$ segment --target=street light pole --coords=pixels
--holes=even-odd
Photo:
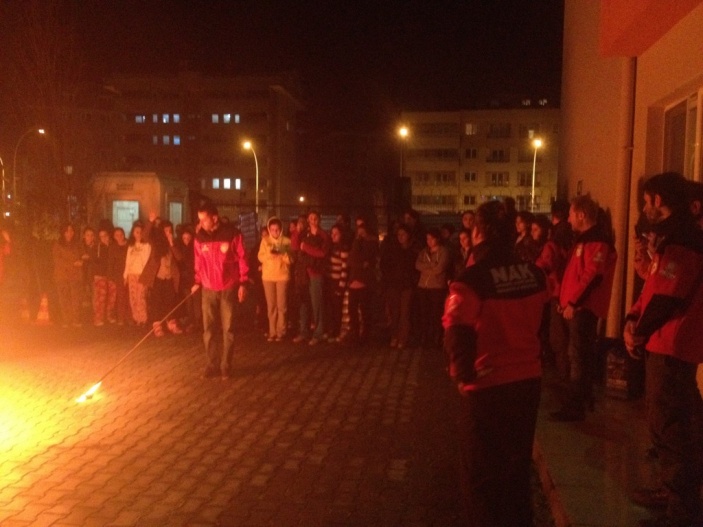
[[[537,153],[538,149],[542,146],[542,140],[537,138],[532,141],[532,145],[534,149],[534,153],[532,173],[531,201],[531,207],[530,212],[534,213],[535,199],[535,189],[536,169],[536,165]]]
[[[259,209],[258,205],[259,201],[259,173],[258,160],[255,151],[251,142],[246,140],[243,144],[243,147],[248,150],[251,150],[253,154],[255,162],[255,189],[256,193],[255,198],[255,209],[256,219],[258,223],[258,215]]]
[[[398,130],[398,135],[401,139],[400,154],[400,166],[399,175],[402,179],[404,171],[404,153],[405,143],[409,135],[409,129],[405,126],[401,126]]]
[[[32,127],[25,131],[20,137],[17,142],[14,150],[13,161],[13,199],[16,204],[19,204],[17,186],[17,174],[16,170],[17,162],[17,155],[19,147],[23,139],[31,133],[36,132],[41,135],[45,135],[45,130],[41,128]]]

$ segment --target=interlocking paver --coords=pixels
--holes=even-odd
[[[280,526],[461,525],[455,464],[454,403],[444,376],[442,358],[419,350],[391,350],[380,347],[357,349],[325,345],[311,348],[287,344],[270,346],[254,331],[239,335],[234,379],[228,383],[198,379],[204,356],[198,335],[149,340],[107,378],[94,398],[82,406],[72,402],[120,358],[141,336],[126,328],[124,335],[112,328],[86,329],[67,333],[59,328],[41,328],[29,336],[18,336],[18,345],[29,352],[0,355],[0,395],[25,417],[11,424],[12,438],[4,447],[0,478],[0,513],[18,525],[33,521],[40,525],[108,525],[121,526],[166,525]]]

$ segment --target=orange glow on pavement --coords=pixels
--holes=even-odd
[[[93,394],[98,390],[101,384],[101,382],[99,382],[95,384],[87,391],[78,398],[76,400],[77,403],[83,403],[92,398]]]

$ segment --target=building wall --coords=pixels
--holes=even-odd
[[[111,80],[117,105],[125,117],[122,127],[122,169],[157,171],[161,174],[186,181],[193,193],[205,195],[224,207],[241,212],[253,209],[256,202],[256,167],[252,153],[241,148],[244,139],[252,141],[258,162],[259,209],[261,218],[278,211],[281,196],[287,193],[286,187],[296,180],[295,140],[296,114],[302,107],[296,98],[297,86],[293,79],[269,76],[255,77],[208,77],[192,72],[183,72],[176,76],[167,77],[147,76],[133,77],[121,76]]]
[[[535,167],[535,212],[549,212],[550,203],[557,197],[559,146],[559,109],[525,107],[513,109],[469,110],[453,112],[404,112],[401,120],[411,131],[403,147],[403,175],[411,179],[413,208],[427,212],[457,212],[473,208],[490,199],[515,198],[519,209],[531,209],[531,203],[534,150],[531,141],[533,137],[542,139],[544,146],[539,150]],[[530,101],[535,106],[539,101]]]
[[[691,10],[661,36],[659,31],[650,31],[650,41],[642,42],[641,33],[622,33],[616,43],[609,31],[618,25],[611,10],[601,11],[601,6],[612,2],[604,0],[600,2],[565,2],[562,96],[562,143],[560,167],[566,192],[570,197],[579,192],[590,192],[612,216],[619,259],[607,328],[609,336],[619,336],[623,313],[633,301],[635,282],[632,266],[632,227],[639,217],[640,205],[639,184],[645,175],[652,175],[664,169],[664,111],[700,89],[703,84],[703,5]],[[622,0],[617,3],[620,11],[628,4],[642,26],[661,26],[648,18],[657,16],[657,11],[641,10],[637,0]],[[638,57],[627,56],[631,49],[643,50]],[[701,127],[699,94],[697,127]],[[602,55],[598,49],[607,49],[608,57]]]

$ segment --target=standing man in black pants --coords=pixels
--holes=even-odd
[[[476,257],[474,265],[464,270],[451,285],[443,317],[445,332],[444,347],[449,363],[449,372],[461,395],[459,420],[460,466],[464,504],[470,527],[532,527],[532,515],[530,479],[531,458],[541,387],[541,364],[538,331],[541,323],[542,307],[548,298],[545,274],[532,263],[522,262],[514,255],[512,231],[514,225],[508,218],[502,202],[492,201],[478,207],[472,235]]]
[[[702,401],[696,385],[696,371],[699,363],[703,362],[703,344],[700,338],[700,326],[703,319],[703,236],[688,209],[687,182],[683,176],[673,173],[664,173],[652,177],[644,183],[644,214],[657,236],[657,243],[641,294],[626,317],[624,339],[627,350],[635,358],[645,358],[647,415],[652,442],[657,452],[661,468],[662,487],[657,489],[640,489],[632,495],[633,502],[647,506],[666,505],[666,515],[660,518],[641,522],[641,527],[686,527],[703,525],[701,499],[701,483],[703,475]]]
[[[596,366],[596,344],[598,319],[607,317],[617,256],[610,235],[599,221],[599,206],[588,194],[572,199],[568,220],[576,236],[562,280],[559,299],[559,310],[567,323],[568,332],[569,392],[567,401],[561,409],[551,414],[550,418],[555,421],[580,421],[585,419],[585,409],[593,404],[593,388]]]

